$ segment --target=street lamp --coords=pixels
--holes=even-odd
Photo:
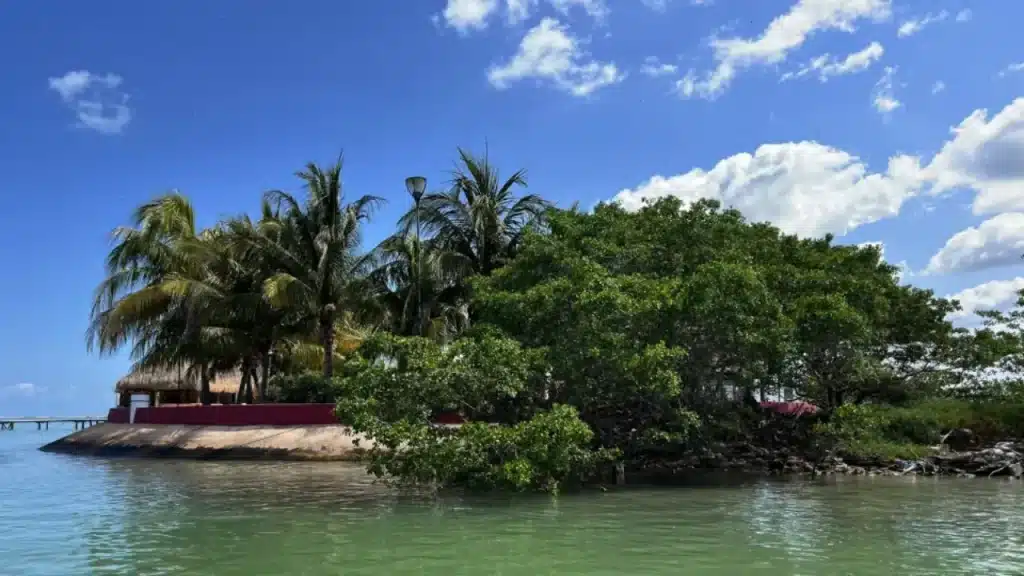
[[[421,176],[412,176],[405,179],[406,189],[412,197],[415,204],[416,250],[415,254],[416,258],[417,270],[416,288],[417,292],[417,330],[419,335],[422,335],[422,326],[423,322],[422,315],[422,269],[421,246],[420,219],[420,202],[426,188],[426,178]]]

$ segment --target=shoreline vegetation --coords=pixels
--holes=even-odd
[[[799,239],[705,199],[685,205],[675,198],[662,198],[633,213],[606,202],[589,211],[555,207],[540,196],[525,193],[525,171],[502,178],[488,159],[459,150],[457,167],[443,191],[429,192],[422,179],[407,179],[413,206],[398,220],[395,233],[370,250],[361,247],[361,233],[381,198],[344,196],[341,186],[342,165],[309,165],[297,174],[304,194],[264,193],[258,217],[238,216],[199,230],[189,199],[174,191],[137,208],[132,226],[115,230],[104,282],[97,288],[87,343],[104,355],[128,347],[137,371],[179,367],[200,382],[200,397],[209,403],[209,383],[219,374],[238,371],[241,402],[336,402],[339,421],[373,442],[362,455],[369,472],[400,482],[481,489],[556,491],[587,483],[609,484],[630,476],[695,468],[741,469],[771,473],[934,474],[1020,476],[1024,434],[1024,298],[1012,312],[983,312],[983,327],[957,329],[947,320],[960,305],[901,281],[898,268],[885,262],[877,246],[836,245],[832,236]],[[793,415],[765,408],[765,401],[797,400],[813,404],[815,411]],[[459,427],[432,426],[433,415],[455,411],[469,422]]]

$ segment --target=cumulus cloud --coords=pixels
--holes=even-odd
[[[884,47],[879,42],[873,42],[862,50],[849,54],[844,59],[837,59],[827,53],[813,59],[796,71],[783,74],[780,80],[784,81],[801,77],[811,74],[816,74],[821,82],[825,82],[831,77],[851,74],[861,72],[866,70],[884,55]]]
[[[951,130],[953,138],[944,145],[927,169],[928,177],[936,182],[931,192],[937,194],[959,188],[971,188],[977,192],[972,204],[972,211],[977,215],[1024,211],[1024,164],[1021,160],[1024,156],[1024,98],[1018,98],[989,119],[987,109],[978,109]]]
[[[79,126],[107,134],[117,134],[132,120],[132,112],[127,104],[129,97],[121,88],[123,79],[115,74],[97,75],[85,70],[70,71],[61,77],[52,77],[48,79],[49,88],[57,93],[66,106],[75,113]]]
[[[1008,280],[1000,280],[990,281],[961,291],[947,297],[959,301],[961,310],[950,315],[948,319],[961,326],[968,327],[975,327],[981,324],[981,320],[977,315],[978,311],[995,310],[1006,311],[1014,306],[1018,299],[1018,293],[1024,289],[1024,277],[1018,277]]]
[[[488,80],[496,89],[504,89],[513,83],[531,78],[551,85],[575,96],[586,96],[601,88],[615,84],[623,80],[625,76],[613,62],[603,62],[592,59],[583,51],[580,40],[571,35],[566,26],[551,18],[545,18],[524,36],[514,56],[506,62],[492,66],[488,72]]]
[[[622,190],[613,199],[629,209],[638,209],[645,200],[674,195],[687,202],[710,197],[737,209],[753,220],[769,221],[788,232],[809,236],[831,233],[839,235],[863,225],[897,215],[907,199],[926,192],[939,194],[955,188],[975,191],[973,206],[975,214],[997,214],[1003,212],[1024,212],[1024,164],[1018,160],[1024,157],[1024,98],[1017,99],[990,118],[986,110],[977,110],[952,130],[952,137],[926,165],[918,156],[898,155],[890,158],[885,172],[872,172],[865,163],[851,153],[816,142],[791,142],[764,144],[751,153],[744,152],[722,159],[708,171],[698,167],[672,176],[656,175],[634,188]],[[988,239],[993,224],[989,224],[983,234]],[[946,254],[954,254],[948,251],[938,260],[945,263]],[[1001,228],[1009,220],[997,220]],[[1000,242],[1010,241],[1004,234]]]
[[[872,95],[872,103],[876,110],[884,116],[887,116],[903,104],[896,98],[893,81],[897,68],[889,66],[885,68],[882,76],[875,86]]]
[[[1024,252],[1024,213],[1004,213],[987,220],[976,227],[970,227],[953,235],[937,253],[932,256],[926,269],[927,274],[944,274],[969,271],[976,271],[1021,263],[1021,256]]]
[[[774,19],[757,38],[711,38],[710,43],[716,64],[715,68],[700,77],[692,70],[676,84],[681,97],[697,97],[712,99],[722,94],[741,70],[756,66],[779,64],[794,50],[802,46],[811,35],[828,30],[837,30],[849,33],[854,31],[857,23],[865,19],[882,20],[890,16],[890,0],[799,0],[788,12]]]
[[[656,56],[648,56],[645,60],[641,70],[644,75],[651,77],[657,77],[676,74],[678,70],[676,65],[661,62]]]
[[[909,156],[892,157],[885,173],[873,173],[859,158],[841,150],[813,142],[805,141],[762,145],[751,154],[742,153],[720,160],[710,171],[696,168],[682,174],[666,177],[658,174],[636,188],[621,191],[612,199],[628,209],[638,209],[646,200],[675,195],[687,203],[703,198],[717,199],[727,206],[736,208],[754,221],[770,221],[785,231],[803,236],[818,236],[826,233],[843,234],[859,226],[897,215],[905,201],[916,193],[921,183],[919,159]]]

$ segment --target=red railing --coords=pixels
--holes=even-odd
[[[335,404],[256,404],[252,405],[171,405],[136,409],[134,422],[140,424],[214,425],[227,426],[291,426],[337,424],[338,421],[334,413]],[[129,423],[129,408],[119,407],[110,409],[107,422],[116,423]],[[464,420],[456,414],[439,414],[435,420],[437,423],[454,424],[460,423]]]

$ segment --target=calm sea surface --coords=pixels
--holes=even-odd
[[[857,575],[1024,575],[1024,484],[991,480],[862,479],[828,483],[755,481],[725,486],[626,490],[558,497],[472,498],[401,495],[376,484],[351,465],[186,462],[94,459],[40,453],[37,447],[65,432],[25,430],[0,433],[0,574],[5,576],[152,575],[523,575]]]

